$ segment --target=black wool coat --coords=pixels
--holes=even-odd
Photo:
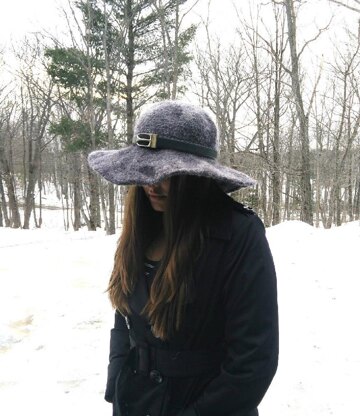
[[[271,253],[266,239],[264,226],[256,214],[224,195],[221,206],[210,213],[204,249],[195,269],[195,294],[187,304],[184,319],[180,330],[168,341],[164,342],[154,337],[149,324],[141,312],[148,299],[148,291],[144,277],[140,277],[129,302],[132,314],[125,318],[116,311],[115,325],[111,332],[108,378],[105,399],[113,404],[115,416],[257,416],[257,407],[269,386],[277,369],[278,355],[278,320],[276,276]],[[142,352],[134,344],[147,347],[150,352],[146,359],[147,369],[142,369],[144,361]],[[171,357],[170,364],[162,363],[155,358],[165,351]],[[206,360],[209,365],[205,371],[196,372],[197,363]],[[175,376],[165,374],[168,367],[174,367],[176,371],[181,372]],[[195,352],[201,356],[204,351],[204,360],[199,360],[199,355],[193,360],[185,358]]]

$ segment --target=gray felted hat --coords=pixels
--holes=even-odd
[[[191,175],[208,177],[216,180],[225,192],[230,192],[243,187],[254,185],[255,181],[244,173],[220,164],[217,160],[217,128],[207,113],[201,107],[178,101],[164,101],[152,105],[141,114],[135,126],[133,145],[117,150],[102,150],[91,152],[88,159],[90,167],[110,182],[117,184],[149,185],[158,183],[174,175]]]

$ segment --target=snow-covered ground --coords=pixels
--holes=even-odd
[[[106,236],[101,232],[65,232],[60,229],[62,222],[60,218],[59,226],[41,230],[15,230],[0,228],[0,416],[34,415],[39,416],[102,416],[111,415],[110,406],[103,399],[108,354],[109,334],[114,315],[104,292],[111,268],[117,236]],[[278,372],[260,408],[261,416],[341,416],[358,414],[357,394],[359,389],[360,359],[359,303],[360,281],[359,263],[360,249],[360,225],[354,222],[331,230],[316,229],[299,222],[288,222],[266,230],[278,272],[280,327],[280,360]]]

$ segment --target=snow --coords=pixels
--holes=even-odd
[[[357,321],[360,314],[360,305],[358,297],[360,286],[360,276],[358,262],[360,243],[360,225],[357,221],[332,230],[316,229],[306,224],[294,221],[281,224],[268,230],[267,234],[270,243],[278,273],[280,332],[280,357],[278,373],[261,406],[262,416],[280,415],[289,416],[321,416],[354,414],[358,413],[357,395],[359,387],[358,376],[360,368],[360,338]]]
[[[62,219],[55,221],[56,213],[43,213],[53,220],[45,223],[48,228],[40,230],[14,230],[0,227],[0,416],[18,416],[25,414],[44,416],[111,415],[111,406],[103,400],[108,356],[109,334],[113,321],[113,313],[105,292],[118,236],[105,236],[103,232],[66,232],[61,230]],[[318,229],[293,220],[268,229],[267,233],[278,273],[280,328],[280,359],[278,372],[259,409],[261,416],[340,416],[357,413],[358,375],[360,371],[360,339],[357,321],[360,314],[360,303],[356,298],[360,290],[358,261],[360,242],[360,223],[354,222],[331,230]]]
[[[0,277],[0,414],[6,416],[18,416],[23,414],[38,415],[107,415],[110,407],[102,400],[108,355],[109,333],[113,316],[105,291],[116,242],[116,236],[106,237],[100,232],[66,232],[47,230],[13,230],[1,228],[0,233],[1,259]]]

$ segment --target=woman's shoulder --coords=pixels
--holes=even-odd
[[[251,208],[241,203],[236,201],[232,199],[230,202],[232,206],[231,224],[232,234],[232,239],[238,240],[244,237],[248,238],[252,236],[262,235],[265,231],[264,225],[262,221],[255,211]]]
[[[243,215],[247,217],[257,216],[257,213],[250,207],[242,203],[235,200],[229,196],[228,197],[228,201],[232,208],[235,212],[239,213],[239,215]]]
[[[211,236],[230,240],[237,236],[242,235],[246,232],[251,232],[251,229],[263,230],[264,227],[262,222],[254,210],[235,200],[226,194],[225,193],[221,200],[217,201],[216,205],[213,207],[209,222],[209,235]]]

